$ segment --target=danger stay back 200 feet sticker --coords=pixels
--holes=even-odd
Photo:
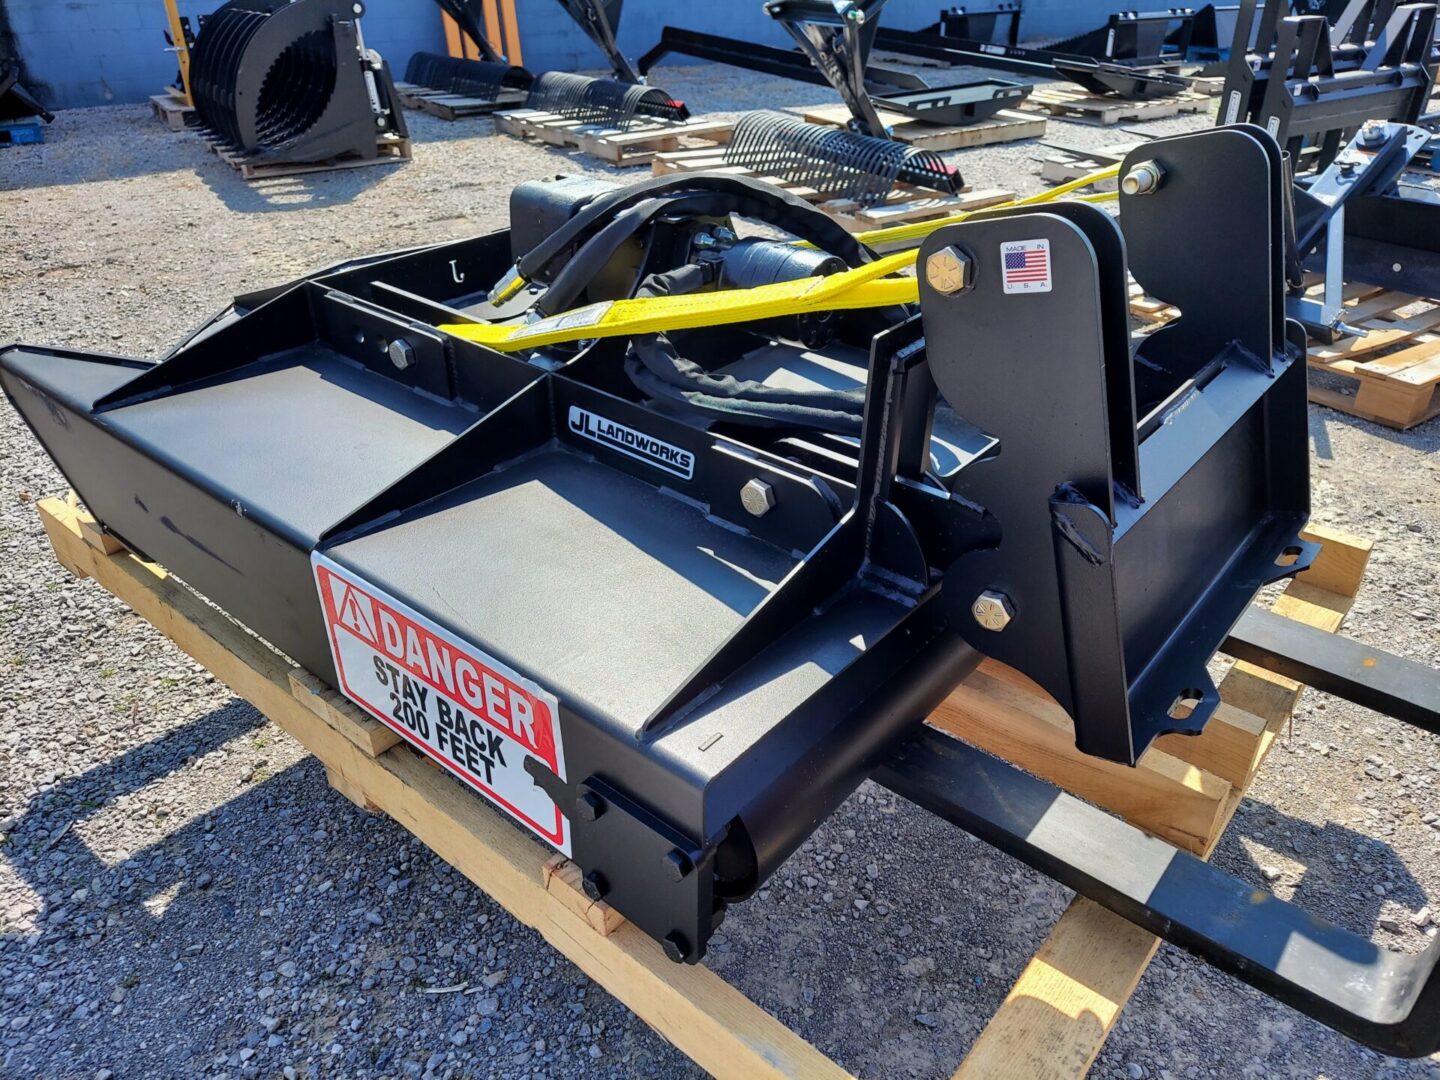
[[[342,693],[567,856],[571,854],[567,820],[552,799],[535,782],[524,763],[534,757],[563,781],[566,777],[556,697],[500,662],[317,552],[311,559]]]

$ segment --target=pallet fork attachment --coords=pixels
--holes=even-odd
[[[1316,662],[1306,642],[1269,644],[1246,628],[1249,601],[1264,584],[1304,570],[1314,549],[1298,537],[1308,513],[1304,369],[1298,330],[1284,318],[1286,176],[1276,143],[1260,129],[1237,127],[1153,140],[1123,165],[1153,182],[1121,197],[1121,222],[1079,201],[1014,207],[932,230],[919,251],[919,302],[851,310],[783,311],[731,321],[724,331],[659,327],[501,354],[454,330],[555,314],[582,327],[590,307],[618,301],[728,305],[742,294],[870,268],[878,280],[903,280],[828,217],[780,190],[729,175],[679,174],[620,189],[583,178],[524,185],[513,195],[511,231],[346,264],[250,299],[157,365],[24,345],[0,351],[0,385],[100,521],[129,547],[158,561],[580,865],[588,897],[606,900],[682,962],[698,962],[729,905],[748,899],[868,775],[1348,1034],[1397,1053],[1429,1053],[1436,1033],[1430,973],[1310,921],[978,754],[932,743],[921,722],[987,654],[1033,677],[1071,714],[1083,750],[1128,765],[1162,732],[1199,732],[1218,701],[1205,664],[1228,636],[1287,662]],[[1130,354],[1126,274],[1185,313]],[[1337,674],[1333,684],[1433,727],[1433,703],[1424,690],[1386,699]],[[729,213],[765,220],[805,243],[736,238]]]

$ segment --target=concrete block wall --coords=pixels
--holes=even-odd
[[[178,68],[173,54],[165,52],[166,13],[162,0],[0,0],[8,19],[14,46],[23,60],[30,88],[53,109],[143,101],[174,79]],[[368,46],[377,49],[402,71],[411,54],[420,49],[445,50],[438,9],[432,0],[366,0],[367,11],[362,24]],[[179,11],[193,22],[218,7],[220,0],[179,0]]]
[[[0,0],[0,13],[8,14],[10,29],[33,90],[52,108],[144,101],[175,77],[174,57],[164,51],[165,10],[161,0]],[[656,42],[665,23],[781,46],[789,40],[763,12],[760,0],[627,0],[620,35],[621,46],[636,58]],[[604,66],[601,55],[554,0],[516,0],[525,65],[533,71],[594,69]],[[419,50],[445,51],[439,11],[433,0],[367,0],[363,27],[368,44],[386,56],[395,71],[402,73],[411,54]],[[1132,0],[1025,0],[1024,36],[1058,36],[1100,25],[1108,11],[1146,6]],[[890,0],[883,17],[888,25],[914,29],[932,22],[948,0]],[[180,12],[192,19],[217,7],[219,0],[179,0]]]
[[[793,45],[788,36],[764,13],[761,0],[626,0],[619,36],[620,46],[633,60],[657,43],[662,27],[667,24],[777,46]],[[550,69],[583,70],[605,66],[599,50],[585,37],[554,0],[517,0],[524,64],[534,72]],[[1100,26],[1111,11],[1150,9],[1166,6],[1126,0],[1023,0],[1022,36],[1058,37]],[[964,0],[889,0],[882,14],[883,25],[915,30],[937,21],[939,11]],[[673,57],[664,63],[697,63],[684,57]]]

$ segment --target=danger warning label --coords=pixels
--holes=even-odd
[[[317,552],[312,561],[341,689],[346,696],[565,854],[570,855],[568,823],[552,799],[534,782],[524,763],[533,757],[564,781],[565,772],[556,698],[493,657],[467,643]]]

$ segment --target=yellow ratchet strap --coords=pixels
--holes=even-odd
[[[642,335],[669,331],[749,322],[812,312],[891,306],[918,302],[918,283],[913,275],[893,276],[913,266],[919,249],[911,248],[878,258],[866,265],[824,277],[808,278],[743,289],[605,301],[527,323],[478,323],[441,325],[442,331],[502,352],[523,351],[565,342]],[[858,236],[863,243],[919,239],[940,228],[965,219],[968,213],[942,219],[878,230]],[[1074,190],[1118,174],[1118,166],[1089,175],[1040,194],[1011,202],[1011,207],[1051,202]],[[1115,197],[1110,194],[1081,197],[1091,201]]]

